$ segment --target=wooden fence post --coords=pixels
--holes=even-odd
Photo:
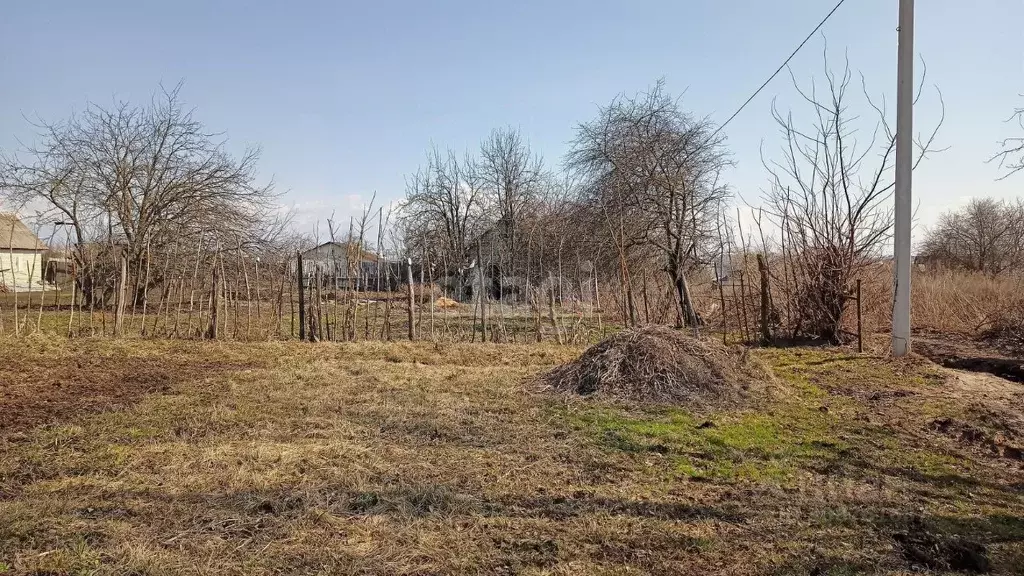
[[[856,280],[857,324],[858,346],[858,353],[863,353],[863,343],[862,320],[861,282],[861,278]]]
[[[306,328],[305,317],[306,313],[305,302],[303,261],[301,253],[296,252],[297,262],[297,278],[298,300],[298,313],[299,335],[299,340],[303,342],[306,338]]]
[[[767,344],[771,342],[772,338],[769,322],[770,318],[769,278],[767,265],[765,258],[762,254],[757,254],[757,262],[760,279],[760,303],[761,337],[762,343]]]
[[[412,263],[411,256],[407,260],[408,303],[408,321],[409,325],[408,332],[408,336],[409,340],[415,340],[415,328],[414,315],[415,297],[413,280]]]
[[[481,331],[481,342],[487,342],[487,290],[485,286],[485,275],[483,265],[481,244],[478,239],[477,246],[477,262],[478,274],[480,285],[479,295],[480,301]]]
[[[551,272],[549,272],[549,297],[548,301],[549,305],[549,318],[556,335],[556,342],[560,345],[564,343],[562,334],[558,324],[555,309],[555,285],[554,278]]]
[[[218,311],[220,307],[221,294],[220,293],[220,275],[216,263],[213,268],[212,291],[212,303],[211,308],[210,323],[207,332],[208,339],[216,340],[218,336]]]
[[[127,254],[123,249],[120,256],[120,274],[115,296],[115,310],[114,333],[116,337],[121,337],[123,330],[124,314],[127,296],[128,270]]]

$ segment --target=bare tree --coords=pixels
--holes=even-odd
[[[542,159],[532,153],[529,145],[518,130],[510,128],[494,129],[488,138],[482,142],[476,173],[485,185],[489,201],[497,217],[495,224],[511,260],[509,274],[517,275],[516,259],[518,227],[531,202],[537,199],[540,185],[544,177]]]
[[[791,275],[793,280],[788,297],[796,317],[790,319],[793,336],[807,335],[833,342],[840,341],[842,316],[850,297],[851,282],[868,266],[880,259],[882,251],[892,234],[893,213],[890,201],[894,185],[895,132],[890,127],[884,102],[877,104],[863,91],[868,104],[877,116],[869,139],[863,141],[858,130],[862,121],[851,109],[852,101],[849,91],[852,78],[848,62],[839,75],[830,69],[825,57],[825,89],[822,93],[814,82],[804,89],[793,77],[793,84],[808,107],[810,122],[799,126],[792,112],[782,113],[774,102],[772,112],[782,136],[781,154],[773,159],[762,158],[771,182],[761,198],[765,217],[779,231],[780,242],[785,248],[783,274]],[[941,122],[941,117],[928,137],[916,142],[918,156],[913,164],[915,168],[930,150]]]
[[[962,209],[943,214],[936,225],[928,232],[920,252],[920,258],[941,265],[981,272],[995,276],[1007,271],[1024,269],[1024,200],[1019,199],[1014,203],[987,198],[972,200]]]
[[[161,90],[148,105],[139,106],[122,101],[108,108],[90,104],[82,114],[57,123],[39,122],[39,143],[23,151],[24,161],[17,155],[2,158],[3,188],[7,200],[16,203],[41,203],[72,225],[76,238],[76,257],[81,268],[89,267],[87,245],[106,236],[107,243],[127,252],[131,273],[138,278],[146,268],[151,254],[161,254],[175,242],[206,234],[226,245],[233,244],[241,237],[245,243],[263,238],[266,223],[273,214],[275,196],[270,185],[256,185],[256,165],[260,150],[248,149],[238,159],[228,153],[218,135],[207,131],[180,100],[180,85],[171,90]]]
[[[39,217],[57,219],[71,228],[76,261],[81,268],[90,268],[97,251],[95,246],[90,250],[87,241],[100,233],[100,217],[102,212],[96,202],[96,196],[90,185],[84,153],[77,148],[72,128],[75,120],[66,123],[36,124],[42,144],[29,146],[19,155],[0,155],[0,197],[15,206],[35,205],[47,211]],[[82,278],[82,293],[87,296],[92,293],[92,274]]]
[[[1002,180],[1012,175],[1024,170],[1024,136],[1006,137],[1001,143],[1002,150],[989,159],[990,162],[997,161],[1000,169],[1005,169],[1006,173],[998,179]],[[1024,107],[1018,107],[1006,121],[1008,123],[1016,123],[1023,132],[1024,130]]]
[[[709,255],[717,250],[717,224],[722,201],[732,195],[720,179],[721,170],[730,163],[723,137],[709,120],[695,117],[681,108],[679,102],[665,93],[662,81],[647,91],[632,97],[620,97],[600,110],[597,120],[579,126],[566,163],[582,176],[584,193],[603,212],[611,237],[615,238],[623,269],[623,282],[628,286],[630,280],[625,268],[626,249],[639,246],[653,251],[674,287],[679,316],[695,327],[700,323],[690,293],[687,271],[697,264],[710,261]]]
[[[460,161],[452,150],[442,153],[435,148],[428,155],[427,164],[407,180],[406,198],[401,206],[401,224],[411,253],[422,255],[426,250],[433,262],[446,262],[451,269],[443,271],[448,276],[465,267],[469,253],[472,236],[478,234],[482,216],[483,184],[471,158]]]

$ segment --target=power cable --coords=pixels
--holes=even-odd
[[[721,125],[715,131],[712,135],[712,138],[716,135],[730,123],[789,63],[804,46],[827,22],[847,0],[840,0],[826,16],[818,24],[796,48],[767,80]]]

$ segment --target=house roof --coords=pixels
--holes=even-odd
[[[303,252],[304,256],[324,247],[333,246],[338,248],[346,252],[349,250],[349,243],[345,242],[340,242],[328,241]],[[379,258],[378,255],[364,249],[362,252],[362,256],[361,260],[365,262],[377,262]]]
[[[20,250],[36,250],[41,251],[46,250],[46,247],[31,230],[20,221],[15,214],[9,213],[0,213],[0,250],[7,250],[11,249]]]

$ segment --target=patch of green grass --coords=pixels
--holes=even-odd
[[[783,482],[792,477],[798,469],[806,464],[834,458],[846,446],[830,430],[828,415],[796,405],[780,405],[778,410],[763,412],[714,413],[700,418],[678,409],[664,409],[661,413],[633,415],[607,408],[598,408],[575,415],[574,419],[578,426],[596,433],[604,446],[618,450],[660,453],[671,459],[676,470],[684,476],[728,482],[742,480]]]
[[[936,477],[950,476],[969,471],[969,465],[964,459],[928,450],[904,450],[900,456],[902,463],[925,475]]]
[[[591,406],[570,417],[577,427],[587,431],[608,449],[639,453],[660,453],[669,459],[675,471],[686,477],[727,483],[745,481],[789,485],[801,471],[861,478],[883,475],[919,482],[931,482],[946,489],[966,490],[969,484],[964,477],[972,471],[969,462],[936,448],[906,445],[888,425],[864,417],[871,409],[864,401],[880,389],[932,387],[937,371],[932,366],[886,360],[825,349],[762,349],[757,352],[771,367],[780,384],[777,395],[755,410],[722,411],[701,415],[670,407],[649,407],[638,411],[609,406]],[[941,413],[941,407],[932,406],[934,413]]]
[[[823,397],[829,389],[855,384],[859,390],[891,389],[895,387],[913,388],[940,386],[945,380],[945,376],[937,366],[915,359],[908,360],[851,353],[829,348],[761,348],[755,353],[773,368],[777,375],[804,392]]]

